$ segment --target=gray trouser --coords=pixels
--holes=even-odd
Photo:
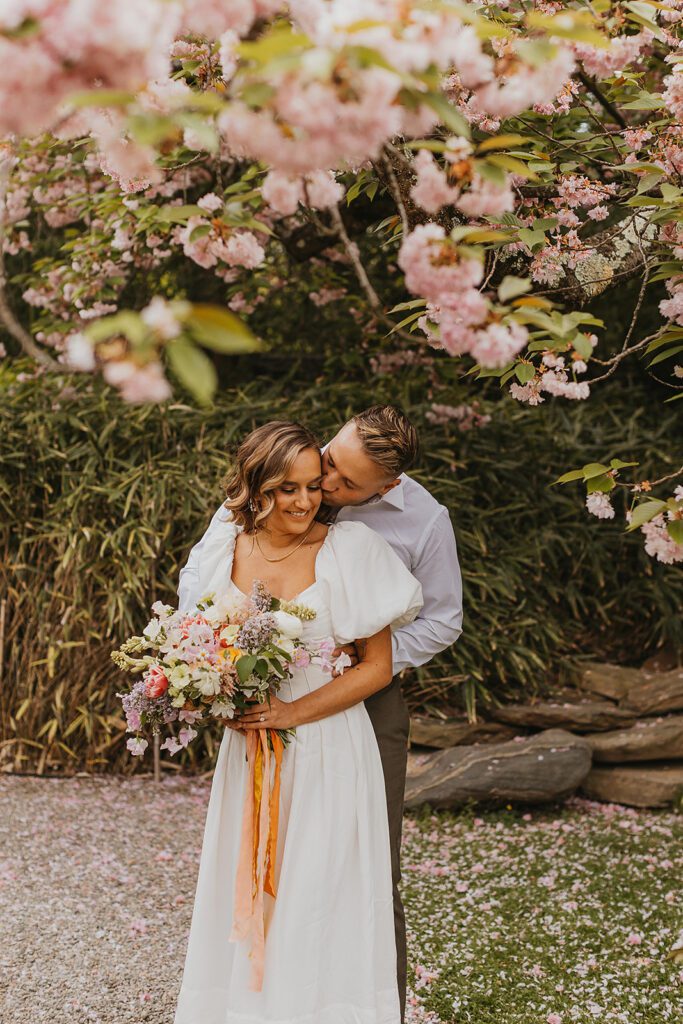
[[[396,676],[388,686],[367,698],[364,702],[376,735],[384,773],[387,801],[390,838],[397,962],[397,973],[402,1021],[405,1013],[407,977],[407,961],[405,915],[399,888],[401,878],[400,855],[409,730],[409,714]]]

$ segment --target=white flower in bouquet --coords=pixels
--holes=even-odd
[[[151,608],[155,615],[161,618],[166,618],[175,613],[173,606],[165,604],[160,601],[155,601]]]
[[[190,672],[186,664],[178,664],[167,673],[168,679],[171,686],[177,689],[181,689],[189,684],[191,680]]]
[[[203,696],[214,696],[220,693],[221,689],[221,681],[220,674],[213,672],[205,672],[195,684],[200,692]]]
[[[240,630],[240,626],[237,624],[230,624],[221,629],[219,636],[221,640],[226,640],[229,644],[233,644]]]
[[[276,628],[284,637],[291,639],[295,639],[301,636],[303,628],[302,620],[298,617],[287,612],[279,610],[272,613]]]
[[[226,596],[219,596],[213,603],[204,608],[202,612],[202,616],[212,627],[216,628],[222,623],[234,616],[234,603]]]
[[[235,709],[233,705],[222,702],[223,701],[215,700],[210,706],[210,714],[217,718],[234,718],[235,713]]]
[[[163,630],[163,626],[158,618],[152,618],[143,630],[143,636],[153,644],[157,642]]]

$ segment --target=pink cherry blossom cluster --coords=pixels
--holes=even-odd
[[[304,203],[307,207],[320,210],[328,209],[341,201],[344,191],[342,185],[336,181],[333,172],[317,170],[304,175],[293,175],[272,169],[266,176],[261,187],[261,195],[273,211],[281,216],[289,216],[296,212],[300,203]]]
[[[587,368],[586,362],[575,354],[568,367],[564,356],[549,352],[544,352],[541,359],[541,364],[533,378],[524,384],[513,382],[509,389],[510,396],[520,402],[535,406],[543,402],[543,392],[556,397],[561,397],[573,400],[586,400],[590,394],[590,387],[587,381],[576,381],[576,376],[586,372]],[[597,344],[597,336],[593,334],[587,337],[594,349]]]
[[[221,220],[209,220],[200,216],[191,216],[184,227],[176,229],[175,238],[182,245],[184,254],[203,268],[211,268],[220,265],[220,269],[240,267],[252,270],[262,264],[265,258],[265,250],[252,231],[244,230],[231,230]]]
[[[476,400],[470,404],[464,403],[457,406],[452,406],[447,404],[433,403],[425,415],[426,420],[432,424],[439,425],[453,422],[460,432],[465,432],[485,425],[491,421],[491,415],[480,412],[480,403]]]
[[[446,350],[452,355],[469,354],[484,367],[497,367],[505,365],[528,343],[528,333],[525,327],[515,321],[505,324],[490,317],[489,303],[477,288],[483,278],[483,264],[477,256],[456,245],[446,234],[441,224],[418,225],[402,242],[397,263],[404,270],[407,289],[427,299],[427,314],[418,321],[431,343]]]
[[[179,25],[180,8],[163,0],[119,0],[114,4],[103,4],[96,0],[17,0],[0,8],[0,60],[3,70],[0,80],[0,133],[35,134],[53,126],[59,118],[60,106],[70,93],[95,88],[138,90],[145,80],[168,75],[168,50]]]
[[[229,30],[241,36],[247,34],[257,19],[268,19],[281,11],[284,5],[283,0],[232,0],[228,3],[223,0],[182,0],[180,32],[203,36],[209,39],[217,39]]]
[[[514,209],[514,197],[510,185],[510,177],[506,176],[503,185],[493,182],[476,173],[472,176],[470,188],[463,192],[461,184],[451,185],[445,173],[436,162],[431,152],[421,148],[414,159],[413,166],[418,178],[411,190],[411,198],[429,214],[436,214],[443,206],[450,205],[454,206],[468,217],[475,219],[485,216],[499,216]],[[459,139],[445,151],[447,165],[455,163],[469,165],[468,157],[471,150],[470,144],[464,139]]]
[[[683,277],[679,276],[665,280],[665,286],[671,297],[660,301],[659,305],[659,309],[663,317],[679,325],[683,326]]]
[[[587,509],[590,513],[598,518],[605,519],[612,519],[615,515],[615,511],[612,505],[608,494],[603,492],[595,491],[587,495],[586,500],[586,505]]]
[[[576,56],[581,62],[586,72],[599,78],[605,78],[637,61],[650,46],[654,38],[654,34],[646,28],[633,35],[618,35],[610,39],[608,47],[599,47],[586,43],[575,43],[573,48]]]
[[[677,511],[667,510],[666,514],[661,513],[640,528],[645,538],[645,549],[647,554],[665,564],[671,564],[683,562],[683,544],[677,543],[669,533],[666,528],[667,521],[683,521],[683,486],[677,486],[674,491],[674,498],[681,504]]]

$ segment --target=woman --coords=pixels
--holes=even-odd
[[[273,596],[306,604],[317,614],[304,624],[304,640],[310,643],[331,636],[340,644],[360,641],[360,663],[337,677],[317,666],[296,669],[269,705],[260,705],[229,722],[221,742],[210,795],[185,967],[174,1024],[400,1024],[388,822],[382,767],[374,732],[362,700],[391,682],[392,672],[391,629],[412,621],[423,604],[421,588],[384,539],[363,524],[345,521],[328,527],[316,519],[320,507],[322,470],[318,441],[306,428],[292,422],[274,421],[251,432],[238,449],[234,469],[227,482],[226,521],[203,550],[194,602],[213,589],[249,594],[255,579],[263,581]],[[247,786],[246,733],[254,729],[297,729],[282,761],[278,839],[275,866],[276,896],[264,895],[265,942],[261,990],[253,990],[248,943],[230,940],[243,807]]]

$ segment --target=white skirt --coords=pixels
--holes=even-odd
[[[230,941],[234,904],[234,887],[240,844],[242,815],[248,776],[245,735],[226,728],[220,747],[209,800],[186,962],[173,1024],[400,1024],[387,805],[381,762],[374,731],[363,703],[342,712],[297,728],[295,737],[283,753],[278,842],[275,870],[277,898],[265,895],[265,964],[262,991],[250,990],[251,963],[247,941]],[[312,689],[321,683],[315,668],[295,672],[294,689]]]

